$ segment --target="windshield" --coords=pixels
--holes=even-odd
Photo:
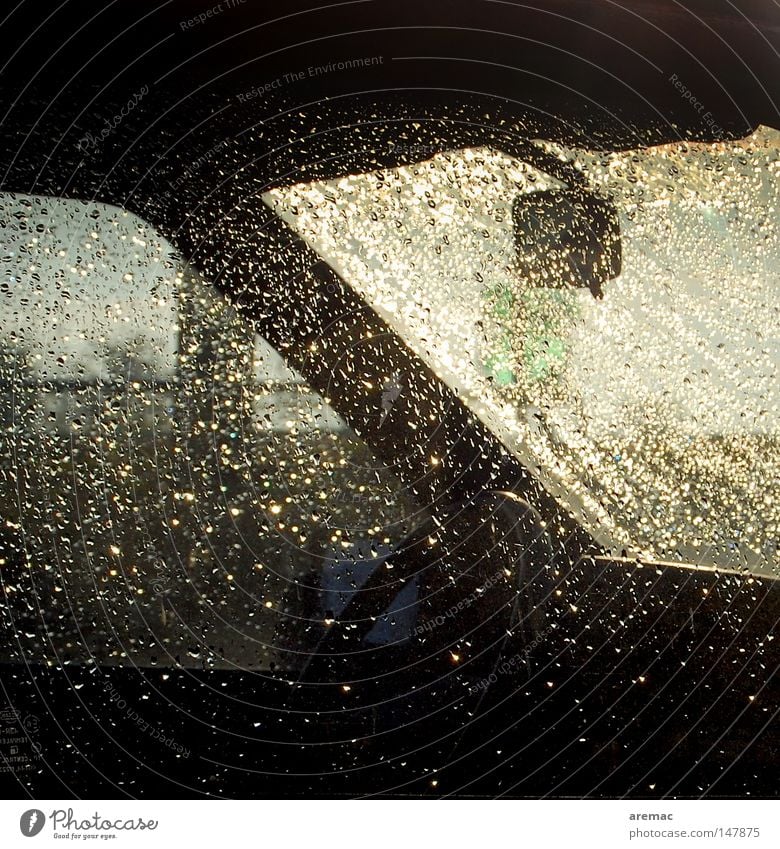
[[[263,199],[371,305],[590,530],[609,549],[654,559],[774,573],[778,570],[780,389],[780,346],[776,331],[780,309],[780,249],[776,230],[780,133],[762,128],[742,141],[707,144],[682,143],[608,154],[539,142],[537,146],[573,167],[596,195],[609,198],[619,218],[622,270],[598,295],[528,274],[527,249],[516,239],[516,199],[561,189],[563,182],[528,163],[487,147],[454,150],[402,167],[273,189]]]

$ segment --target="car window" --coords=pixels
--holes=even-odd
[[[227,300],[178,257],[169,242],[137,216],[108,205],[47,197],[1,195],[3,279],[0,289],[0,398],[3,426],[0,436],[0,574],[5,595],[3,660],[15,660],[250,669],[294,666],[304,651],[311,621],[324,615],[318,594],[323,584],[337,594],[351,582],[355,564],[376,563],[407,532],[413,505],[394,476],[323,398],[237,313]]]
[[[583,177],[592,197],[608,198],[619,221],[622,264],[598,293],[566,284],[560,267],[534,275],[532,263],[553,249],[519,240],[517,206],[559,192],[563,183],[537,165],[487,147],[442,152],[423,162],[328,180],[278,187],[264,194],[265,202],[350,284],[502,439],[607,549],[660,560],[776,573],[778,569],[778,437],[780,433],[779,247],[776,230],[780,135],[765,126],[743,140],[710,144],[682,143],[608,154],[539,142],[537,146]],[[570,234],[572,254],[589,236],[590,225],[579,223]],[[557,237],[561,224],[553,222],[545,230]]]

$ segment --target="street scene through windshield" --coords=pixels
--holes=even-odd
[[[41,0],[50,17],[19,5],[0,25],[10,48],[0,90],[0,784],[29,799],[588,798],[650,800],[777,797],[777,625],[780,620],[780,116],[774,102],[776,16],[756,3],[547,0],[541,4],[372,2],[271,10],[249,1],[196,10],[189,2],[69,5]],[[67,833],[54,811],[14,811],[13,829]]]
[[[577,504],[590,529],[618,547],[659,559],[777,573],[777,458],[780,350],[777,337],[779,248],[776,229],[780,134],[763,127],[745,140],[719,144],[682,144],[606,155],[538,143],[583,173],[593,190],[609,194],[619,211],[623,269],[599,300],[559,282],[529,278],[514,253],[512,203],[561,184],[531,165],[487,149],[453,151],[405,168],[271,191],[265,199],[372,304],[469,404],[570,504]],[[571,239],[587,237],[582,223]]]

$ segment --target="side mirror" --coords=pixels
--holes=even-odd
[[[611,201],[581,188],[538,191],[518,196],[513,205],[516,254],[520,274],[535,287],[566,288],[588,288],[596,299],[603,297],[603,286],[609,280],[618,276],[621,270],[622,253],[617,210]]]

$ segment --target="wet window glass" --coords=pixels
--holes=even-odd
[[[323,620],[322,581],[336,611],[341,588],[351,586],[356,561],[376,565],[403,534],[411,506],[398,482],[332,408],[236,312],[228,301],[176,256],[170,244],[136,216],[105,205],[31,196],[3,195],[2,347],[2,578],[8,606],[4,608],[4,659],[51,660],[112,664],[239,668],[296,667],[313,621]]]
[[[265,195],[266,202],[358,291],[517,454],[607,548],[632,555],[774,574],[778,568],[778,461],[780,348],[777,337],[780,252],[776,229],[780,135],[762,127],[745,140],[712,144],[684,143],[606,154],[538,142],[538,146],[583,183],[567,202],[565,176],[486,147],[449,151],[403,167],[276,189]],[[583,274],[579,286],[570,273],[573,261],[607,263],[596,288]],[[601,258],[588,258],[589,244],[601,241]],[[598,204],[611,206],[612,224]]]
[[[284,170],[284,179],[250,179],[251,165],[235,168],[236,204],[217,194],[175,227],[161,211],[157,182],[141,204],[148,217],[108,203],[11,192],[0,195],[0,582],[0,684],[20,693],[9,714],[50,741],[63,715],[93,762],[137,795],[147,788],[148,770],[103,741],[106,732],[150,757],[164,782],[214,795],[335,794],[669,794],[722,784],[730,790],[764,786],[775,747],[768,729],[778,570],[778,170],[779,133],[765,127],[732,142],[672,144],[606,152],[525,139],[510,151],[490,142],[421,144],[380,167],[363,149],[387,143],[368,122],[344,160]],[[88,783],[67,749],[47,742],[49,756],[78,790]],[[37,737],[24,765],[30,787],[46,786]],[[210,155],[234,155],[231,139]],[[41,709],[39,685],[57,709]]]

